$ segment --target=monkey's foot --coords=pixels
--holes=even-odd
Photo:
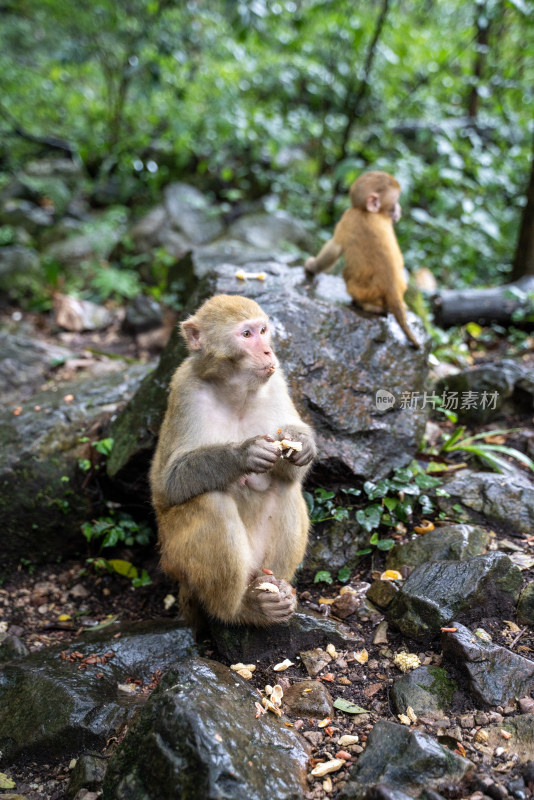
[[[292,586],[286,581],[282,579],[277,579],[273,576],[260,575],[248,586],[247,593],[251,601],[253,601],[259,614],[264,618],[263,624],[273,624],[286,622],[293,614],[297,606],[296,595]],[[267,586],[273,586],[271,591]]]

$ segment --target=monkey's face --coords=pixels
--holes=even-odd
[[[232,328],[231,337],[233,348],[241,370],[246,370],[252,376],[263,381],[268,379],[275,371],[278,365],[278,361],[271,346],[271,336],[268,319],[263,317],[241,321]]]
[[[381,204],[383,212],[389,215],[394,223],[398,222],[400,219],[403,212],[399,203],[400,191],[394,188],[392,188],[384,192]]]

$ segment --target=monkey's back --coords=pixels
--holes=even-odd
[[[346,265],[343,274],[349,294],[359,303],[376,304],[387,310],[389,304],[388,299],[392,293],[401,299],[406,289],[403,258],[394,231],[391,219],[382,214],[369,212],[351,208],[344,213],[334,232],[334,239],[342,247]]]

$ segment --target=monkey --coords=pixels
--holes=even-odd
[[[348,293],[363,310],[378,313],[392,313],[408,339],[417,348],[421,347],[407,323],[403,297],[407,287],[404,271],[404,260],[396,238],[393,226],[401,217],[401,207],[398,201],[402,190],[397,180],[386,172],[371,171],[361,175],[351,186],[349,193],[352,207],[344,212],[334,231],[334,235],[322,248],[316,257],[308,258],[305,264],[305,271],[312,274],[327,270],[344,254],[346,264],[343,274]]]
[[[212,619],[228,623],[261,627],[288,621],[296,607],[295,593],[290,582],[305,553],[310,520],[301,487],[316,452],[313,431],[300,417],[290,397],[272,345],[269,318],[255,301],[241,296],[215,295],[180,325],[189,355],[173,374],[166,410],[150,472],[152,500],[157,519],[162,571],[179,582],[179,605],[186,620],[197,627]],[[302,444],[300,449],[281,450],[283,438]]]

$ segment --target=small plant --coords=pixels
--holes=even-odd
[[[98,453],[108,458],[111,453],[114,442],[113,438],[109,437],[91,442],[91,447]],[[96,470],[100,470],[100,464],[94,462],[89,458],[78,458],[78,467],[84,472],[88,472],[92,467]],[[89,437],[83,437],[79,439],[79,443],[82,444],[89,442]]]
[[[501,473],[506,472],[510,473],[516,471],[515,467],[499,455],[501,453],[519,462],[534,472],[534,462],[527,456],[515,448],[507,446],[503,443],[506,435],[515,432],[519,429],[502,429],[483,432],[474,435],[464,436],[466,426],[460,426],[449,436],[441,446],[439,453],[460,452],[475,456],[496,471]]]
[[[335,502],[336,492],[322,488],[316,488],[313,493],[304,491],[304,495],[310,516],[310,521],[314,524],[333,519],[337,521],[347,520],[349,517],[349,512],[353,509],[353,505],[340,505]],[[350,496],[357,496],[362,493],[357,489],[349,488],[347,489],[341,489],[341,492]]]
[[[113,548],[120,544],[127,546],[145,546],[149,544],[152,532],[147,523],[138,523],[129,515],[121,512],[116,519],[112,511],[110,515],[91,522],[84,523],[81,527],[83,535],[89,543],[96,543],[99,553],[106,548]],[[118,574],[129,578],[135,587],[150,585],[152,581],[145,568],[140,571],[131,562],[121,559],[108,559],[100,555],[88,558],[85,561],[99,571],[105,571]]]
[[[326,570],[320,570],[315,574],[314,579],[314,583],[324,582],[330,585],[334,582],[333,578],[330,571]],[[350,580],[350,576],[351,572],[349,568],[345,566],[339,569],[337,575],[337,581],[341,583],[346,583]]]

